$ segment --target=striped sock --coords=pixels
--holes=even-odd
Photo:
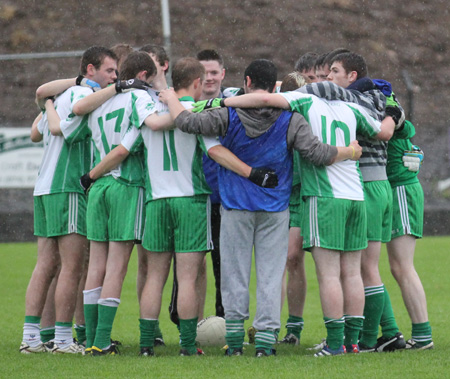
[[[344,346],[358,345],[359,334],[362,329],[364,320],[364,316],[356,316],[344,315],[345,322],[344,331]]]
[[[432,342],[432,332],[431,327],[429,321],[422,323],[412,324],[412,339],[420,346],[424,346]]]
[[[264,330],[266,331],[257,331],[255,335],[255,349],[258,350],[265,350],[269,355],[271,352],[271,350],[277,339],[277,333],[274,331],[268,330]]]
[[[289,315],[286,325],[287,330],[287,334],[291,334],[295,335],[298,339],[300,339],[300,335],[303,329],[304,325],[304,321],[302,317],[294,316],[293,315]]]
[[[367,347],[372,347],[376,345],[379,327],[380,324],[385,302],[384,285],[379,286],[372,286],[364,288],[365,293],[364,320],[360,342],[362,344]]]
[[[229,348],[232,349],[242,348],[244,340],[245,335],[244,324],[244,320],[232,320],[226,319],[226,332],[225,339],[226,337],[226,342]]]
[[[333,319],[324,317],[325,326],[327,330],[327,345],[333,350],[339,350],[343,346],[344,340],[344,332],[345,322],[344,317],[337,319]]]

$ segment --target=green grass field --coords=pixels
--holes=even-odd
[[[301,347],[284,346],[278,347],[277,356],[264,359],[254,359],[254,346],[247,346],[243,357],[225,357],[221,348],[205,348],[206,357],[178,357],[178,336],[176,327],[169,321],[167,310],[170,296],[171,284],[167,286],[164,296],[160,322],[167,346],[156,349],[156,357],[146,358],[138,357],[139,346],[138,307],[135,289],[136,269],[136,253],[132,256],[113,330],[113,338],[122,340],[121,356],[96,357],[37,355],[21,355],[18,351],[22,335],[25,291],[36,260],[36,243],[0,244],[0,274],[1,301],[0,378],[69,377],[156,377],[193,378],[232,378],[251,377],[255,378],[300,377],[312,378],[323,377],[363,377],[368,378],[387,377],[448,377],[450,373],[449,355],[450,349],[450,330],[445,327],[450,311],[450,303],[447,291],[450,287],[449,256],[450,237],[429,237],[418,241],[415,264],[427,293],[429,317],[433,330],[435,349],[427,351],[405,351],[393,353],[351,355],[317,359],[306,348],[318,343],[325,334],[312,258],[308,253],[306,260],[308,279],[308,292],[304,314],[305,328],[302,334]],[[411,324],[403,304],[398,286],[390,274],[385,249],[380,265],[383,280],[389,291],[399,327],[407,339],[411,337]],[[208,261],[208,291],[205,316],[214,314],[213,280],[211,266]],[[287,310],[286,304],[282,313],[282,324],[287,320]],[[251,314],[255,308],[255,297],[251,296]],[[255,294],[255,280],[253,276],[250,291]],[[244,327],[252,325],[249,319]],[[284,325],[280,335],[284,337]]]

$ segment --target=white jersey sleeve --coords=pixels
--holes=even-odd
[[[62,134],[68,142],[77,141],[86,138],[85,133],[90,133],[87,124],[88,115],[78,116],[73,113],[73,107],[77,102],[93,93],[92,89],[80,86],[75,86],[68,89],[62,96],[65,96],[65,101],[61,104],[65,107],[60,111],[67,116],[61,118],[60,126]]]

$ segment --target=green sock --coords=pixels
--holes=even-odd
[[[55,327],[53,326],[51,327],[44,328],[40,330],[40,337],[42,342],[45,343],[54,339],[55,337]]]
[[[363,316],[351,316],[347,315],[343,318],[345,319],[344,330],[344,346],[358,345],[359,334],[363,326],[364,318]]]
[[[85,322],[86,348],[91,348],[93,345],[96,333],[97,326],[98,320],[98,304],[84,304],[84,310]]]
[[[265,331],[257,331],[255,335],[255,349],[258,350],[265,350],[269,355],[271,351],[271,350],[277,339],[277,333],[274,331],[267,330]]]
[[[159,320],[156,320],[154,335],[154,338],[161,338],[162,340],[163,336],[159,325]]]
[[[181,347],[187,350],[191,355],[196,355],[197,351],[195,343],[198,317],[191,319],[180,319],[180,343]]]
[[[76,333],[76,337],[79,344],[84,344],[86,340],[86,326],[84,325],[79,325],[75,324],[74,327]]]
[[[298,338],[299,339],[300,339],[300,335],[302,331],[304,325],[304,321],[302,317],[294,316],[293,315],[289,315],[286,325],[287,330],[287,334],[292,334]]]
[[[431,327],[429,321],[422,323],[412,324],[412,339],[420,346],[424,346],[432,342],[432,332]]]
[[[154,344],[155,335],[157,326],[157,320],[143,319],[139,319],[140,335],[140,346],[141,348],[146,347],[153,348]]]
[[[25,316],[25,323],[34,324],[40,324],[41,318],[42,317],[36,316]]]
[[[367,347],[372,347],[376,345],[379,327],[380,324],[385,302],[384,286],[382,285],[378,286],[365,287],[364,291],[365,291],[364,319],[361,338],[359,342]]]
[[[236,349],[243,348],[243,344],[245,335],[244,324],[244,320],[230,320],[226,319],[226,333],[225,337],[227,345],[231,350]]]
[[[95,336],[94,346],[100,349],[105,349],[111,345],[111,332],[114,320],[118,307],[114,306],[99,304],[98,307],[98,323]]]
[[[387,338],[392,338],[390,337],[396,336],[394,335],[400,331],[396,322],[393,310],[388,292],[384,286],[384,291],[385,299],[383,311],[380,323],[382,330],[382,335]]]
[[[331,350],[338,350],[343,346],[344,338],[344,327],[345,325],[344,318],[338,319],[332,319],[324,317],[325,326],[327,330],[327,344]]]

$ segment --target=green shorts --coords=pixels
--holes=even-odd
[[[148,250],[154,252],[175,252],[179,253],[188,252],[200,252],[212,250],[210,219],[210,201],[208,195],[197,195],[199,196],[165,198],[149,201],[146,206],[146,215],[145,230],[143,240],[143,247]]]
[[[357,251],[367,248],[367,239],[366,232],[367,228],[366,211],[364,202],[344,199],[313,197],[306,197],[302,216],[302,235],[304,239],[303,244],[304,249],[310,251],[314,246],[332,250],[344,251]]]
[[[145,195],[143,187],[128,186],[121,183],[116,180],[111,176],[107,176],[96,181],[89,191],[87,213],[87,238],[90,240],[103,242],[110,241],[134,241],[142,239],[144,215],[144,203]]]
[[[290,218],[289,223],[289,227],[300,227],[301,221],[301,202],[300,193],[301,185],[296,185],[292,187],[292,190],[289,204]]]
[[[34,197],[34,235],[41,237],[56,237],[75,233],[86,236],[86,196],[80,193],[72,192],[70,193],[62,193],[37,196]]]
[[[390,238],[395,238],[404,235],[410,235],[421,238],[423,234],[424,202],[424,195],[422,187],[420,183],[414,183],[392,188],[393,200],[392,234]]]
[[[367,237],[368,241],[380,241],[384,243],[389,242],[391,238],[392,224],[392,188],[387,180],[385,181],[380,181],[364,182],[364,192],[367,216]]]

